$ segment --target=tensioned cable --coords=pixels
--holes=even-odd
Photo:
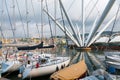
[[[65,34],[66,38],[65,36],[66,40],[66,46],[67,44],[66,52],[69,53],[68,43],[67,32],[65,31],[67,31],[65,27],[65,23],[63,13],[61,5],[60,8],[62,18],[62,22],[65,32],[64,30]],[[59,2],[59,4],[60,4],[60,3]]]
[[[94,5],[90,11],[88,16],[86,17],[85,22],[86,24],[88,17],[89,19],[89,17],[94,9],[95,7],[96,9],[98,14],[100,15],[100,13],[96,5],[97,5],[97,4],[99,0],[97,0]],[[89,5],[88,3],[85,9],[87,9],[88,4]],[[89,1],[94,2],[95,1],[91,0]],[[91,2],[89,2],[89,3],[90,3]]]
[[[10,24],[10,28],[11,27],[14,39],[15,39],[15,35],[13,27],[11,20],[9,13],[7,4],[6,0],[5,0],[5,4],[8,16]]]
[[[29,34],[28,21],[28,16],[29,12],[28,11],[28,5],[27,0],[25,0],[26,13],[26,19],[27,31],[27,38],[29,38]]]
[[[117,12],[115,18],[112,29],[111,28],[111,32],[110,37],[112,35],[113,31],[114,28],[116,23],[119,11],[120,7],[120,4],[119,4]],[[109,37],[108,44],[110,40],[110,39]]]
[[[4,40],[4,37],[1,26],[2,26],[2,22],[0,28],[1,35],[3,38]]]
[[[60,5],[60,9],[62,18],[62,22],[65,32],[64,30],[65,34],[66,38],[65,36],[66,39],[67,45],[68,48],[68,43],[66,30],[65,25],[65,23],[63,15],[62,7]]]
[[[28,37],[26,35],[25,28],[23,22],[21,13],[19,7],[18,1],[16,0],[16,2],[18,10],[20,17],[20,18],[22,25],[25,37]]]
[[[57,8],[56,4],[57,4],[56,0],[54,0],[54,12],[55,22],[56,20],[56,12],[57,14],[56,10]],[[56,32],[56,23],[54,24],[55,30],[55,37],[57,35]]]
[[[33,9],[34,18],[36,18],[34,7],[33,5],[33,1],[31,0],[32,9]],[[36,26],[38,34],[39,34],[39,39],[40,37],[40,32],[38,27],[38,23],[36,21]]]
[[[85,22],[86,22],[89,17],[94,9],[95,7],[96,9],[95,5],[96,6],[98,2],[98,0],[96,2],[90,11],[88,16],[86,17]],[[98,15],[99,14],[100,14],[98,10],[97,8]],[[93,1],[94,0],[92,0],[92,1]]]
[[[89,13],[90,14],[86,17],[85,21],[85,23],[94,9],[95,8],[97,9],[98,14],[100,14],[98,8],[96,6],[98,1],[99,0],[97,0],[93,7]],[[69,11],[75,1],[76,0],[73,0],[71,4],[70,5],[70,6],[67,11]],[[94,0],[90,0],[87,5],[88,6],[89,5],[91,1],[94,2],[92,1]],[[87,8],[86,6],[85,10]],[[94,6],[95,6],[95,7],[94,7]]]
[[[53,36],[51,24],[49,16],[48,17],[48,18],[50,29],[52,40],[53,38]],[[49,12],[48,7],[47,0],[45,0],[47,12]],[[53,43],[54,45],[54,40]]]
[[[68,9],[66,10],[69,11],[76,0],[73,0],[70,5]],[[89,0],[88,4],[86,5],[89,5],[91,1],[92,0]],[[87,8],[86,6],[85,10]]]
[[[2,20],[1,21],[1,26],[0,27],[1,35],[3,38],[4,39],[5,38],[3,34],[2,28],[3,24],[2,25]],[[2,2],[2,10],[1,15],[1,19],[3,19],[2,17],[3,15],[3,0]]]

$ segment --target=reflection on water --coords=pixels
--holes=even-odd
[[[82,59],[83,58],[86,58],[88,56],[85,54],[89,54],[88,53],[88,52],[84,52],[76,51],[75,49],[69,50],[68,49],[66,53],[66,48],[61,46],[58,47],[52,48],[53,49],[49,49],[35,50],[41,52],[56,54],[54,55],[59,56],[70,56],[71,58],[71,60],[70,65],[76,63]],[[104,62],[105,56],[104,58],[104,54],[109,53],[118,53],[120,52],[111,51],[113,52],[104,51],[106,52],[100,51],[92,51],[90,52],[89,53],[95,55],[95,57],[98,57],[96,58],[102,62],[103,60]],[[13,80],[20,80],[22,79],[18,78],[18,72],[14,72],[14,73],[7,75],[7,78]],[[46,75],[48,76],[44,76],[30,79],[33,80],[49,80],[50,75]],[[94,67],[91,67],[91,64],[89,64],[89,60],[88,59],[86,63],[90,66],[90,68],[89,66],[90,70],[93,70]],[[24,80],[30,80],[29,78],[27,79]],[[7,74],[3,75],[4,76]],[[84,54],[84,57],[83,56]]]

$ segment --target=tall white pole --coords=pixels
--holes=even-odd
[[[0,17],[1,17],[0,30],[2,38],[5,39],[2,29],[3,25],[3,18],[4,8],[3,3],[4,5],[4,1],[2,0],[1,4],[2,2],[1,7],[1,13]]]
[[[94,22],[90,32],[89,31],[89,35],[90,35],[91,35],[94,30],[95,27],[97,23],[99,16],[97,16]],[[88,37],[88,38],[85,45],[86,47],[88,43],[88,39],[91,37],[89,36]]]
[[[29,33],[28,22],[29,22],[28,19],[28,13],[29,15],[28,8],[28,4],[27,0],[25,0],[26,10],[26,21],[27,33],[27,38],[29,38]]]
[[[107,5],[102,14],[102,15],[95,26],[94,30],[90,33],[92,34],[89,34],[87,41],[87,47],[88,45],[91,41],[97,31],[106,17],[108,13],[113,5],[115,1],[116,0],[110,0]]]
[[[14,33],[16,29],[15,18],[15,2],[16,1],[12,0],[13,2],[13,25],[14,27],[13,28]],[[14,36],[14,42],[16,43],[15,37],[17,36]]]
[[[78,36],[80,43],[80,45],[82,45],[82,41],[80,28],[79,28],[77,24],[76,24]]]
[[[104,26],[101,30],[91,41],[88,45],[89,46],[97,39],[99,39],[97,38],[101,36],[100,35],[104,32],[102,31],[106,31],[104,30],[109,27],[109,26],[115,18],[115,16],[105,25],[107,26]]]
[[[82,29],[83,27],[82,35],[82,39],[83,41],[82,46],[86,45],[85,44],[85,11],[84,4],[84,0],[82,0]]]
[[[55,20],[53,16],[44,9],[44,11],[56,24],[64,33],[65,31],[64,27],[60,25],[58,21]],[[79,43],[78,42],[73,36],[70,32],[71,31],[68,31],[67,27],[66,29],[66,33],[69,38],[79,47],[80,47]]]
[[[68,20],[68,22],[73,32],[75,38],[79,44],[80,46],[80,41],[78,40],[77,35],[75,32],[75,30],[71,20],[68,15],[66,10],[65,9],[61,0],[59,0],[60,4],[60,5],[62,8],[67,20]]]

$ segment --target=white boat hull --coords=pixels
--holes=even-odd
[[[111,66],[117,69],[120,69],[120,62],[116,62],[106,61],[106,64],[109,66]]]
[[[2,63],[2,73],[8,72],[12,72],[18,70],[22,64],[18,61],[7,61],[6,63],[5,61],[3,65]],[[5,66],[6,66],[6,67],[5,68]]]
[[[13,63],[15,64],[8,70],[8,72],[12,72],[18,70],[19,70],[19,69],[22,64],[23,63],[18,62],[17,63]]]
[[[41,65],[39,68],[30,69],[32,70],[29,69],[26,73],[28,73],[28,74],[27,76],[24,72],[23,75],[23,80],[24,78],[33,77],[41,76],[45,75],[50,74],[56,71],[58,66],[58,69],[60,69],[64,66],[65,67],[69,65],[70,59],[69,57],[67,60],[57,63],[50,65],[42,67]],[[27,69],[28,69],[28,68],[27,67]],[[24,74],[25,74],[25,75],[24,76]]]
[[[106,56],[106,60],[108,61],[119,62],[120,62],[120,57],[116,56]]]

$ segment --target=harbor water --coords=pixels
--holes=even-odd
[[[56,55],[57,56],[70,56],[71,58],[71,60],[70,65],[76,63],[80,60],[80,55],[81,53],[86,54],[89,52],[78,51],[74,49],[66,49],[66,47],[60,46],[58,48],[54,49],[47,49],[46,52],[51,52],[51,53]],[[116,51],[108,51],[110,52],[106,51],[100,51],[96,50],[98,51],[91,51],[88,53],[95,55],[96,58],[102,63],[103,63],[104,67],[105,65],[104,63],[105,57],[104,55],[107,53],[111,52],[116,53]],[[14,80],[21,80],[23,79],[18,77],[19,71],[17,71],[15,72],[2,74],[2,77],[9,78],[7,79]],[[50,76],[51,74],[43,76],[33,78],[29,77],[29,78],[23,80],[50,80]],[[118,51],[117,52],[118,54]]]

